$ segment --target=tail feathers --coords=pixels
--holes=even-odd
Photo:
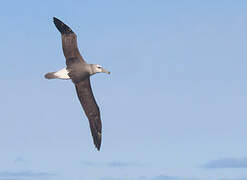
[[[57,77],[55,74],[55,72],[50,72],[46,74],[45,73],[45,78],[48,79],[56,79]]]
[[[55,25],[62,35],[63,34],[68,34],[75,33],[69,28],[71,27],[69,27],[60,20],[55,17],[53,17],[53,20]]]

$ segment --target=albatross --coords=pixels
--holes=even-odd
[[[71,29],[68,25],[65,24],[60,20],[53,16],[53,21],[57,29],[60,31],[62,40],[62,47],[63,51],[66,61],[66,67],[58,71],[45,74],[45,79],[60,79],[67,80],[71,79],[74,84],[76,89],[77,95],[87,117],[88,118],[92,136],[95,147],[99,150],[101,146],[102,130],[102,126],[100,114],[100,111],[93,94],[90,82],[90,76],[91,76],[97,73],[105,73],[110,74],[110,72],[104,69],[101,65],[95,64],[88,64],[83,58],[80,53],[78,49],[77,42],[77,37],[75,33]]]

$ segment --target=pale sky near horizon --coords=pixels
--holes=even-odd
[[[116,0],[92,1],[86,0],[24,1],[3,1],[0,6],[1,38],[0,46],[1,52],[1,73],[0,80],[1,84],[0,159],[0,180],[162,180],[247,180],[247,146],[246,142],[247,130],[247,85],[246,81],[247,71],[247,1],[241,0],[204,1],[194,0],[163,0]],[[95,97],[100,107],[103,125],[103,139],[100,153],[94,147],[88,123],[77,97],[73,84],[69,81],[43,79],[43,74],[65,67],[65,60],[62,52],[60,35],[52,21],[54,16],[66,23],[77,33],[79,49],[87,62],[99,64],[111,71],[111,75],[99,74],[93,76],[91,82]]]

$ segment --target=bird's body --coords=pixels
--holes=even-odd
[[[50,79],[64,79],[66,80],[71,79],[75,85],[77,94],[85,113],[88,118],[93,139],[95,146],[99,151],[101,144],[102,128],[99,108],[97,104],[93,95],[90,83],[90,76],[97,73],[103,72],[108,74],[111,73],[102,68],[102,66],[95,64],[89,64],[84,60],[79,51],[77,45],[77,36],[68,26],[58,19],[54,17],[54,23],[57,28],[60,32],[62,36],[62,46],[64,55],[66,59],[66,65],[67,67],[55,72],[46,73],[45,78]]]

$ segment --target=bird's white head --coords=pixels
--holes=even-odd
[[[110,72],[104,69],[101,65],[95,64],[91,64],[92,74],[101,73],[105,73],[110,74]]]

